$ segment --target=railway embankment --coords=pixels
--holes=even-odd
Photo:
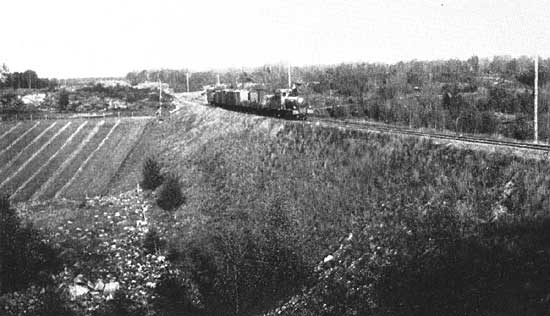
[[[476,310],[498,311],[502,310],[537,309],[545,298],[548,280],[540,277],[549,267],[547,258],[548,235],[543,232],[548,222],[550,167],[546,160],[534,159],[508,151],[438,143],[422,137],[352,130],[306,122],[291,122],[227,111],[207,106],[189,104],[180,110],[174,121],[164,124],[156,139],[156,156],[165,169],[179,172],[188,202],[173,214],[175,220],[158,220],[158,228],[184,259],[199,264],[199,259],[185,254],[192,250],[220,265],[210,271],[212,280],[238,286],[240,306],[235,305],[236,294],[228,294],[229,288],[219,287],[216,298],[204,303],[211,304],[225,294],[225,309],[253,311],[259,305],[268,306],[268,296],[281,297],[306,285],[307,309],[288,312],[292,316],[311,309],[317,314],[340,308],[344,315],[346,310],[396,312],[418,308],[429,311],[431,307],[450,311],[468,302],[472,307],[464,313]],[[274,275],[264,269],[268,264],[275,272],[294,271],[289,275]],[[224,265],[231,265],[231,275],[220,272]],[[341,245],[346,248],[345,255],[333,255]],[[263,248],[274,243],[277,255]],[[247,278],[233,282],[234,272]],[[280,296],[274,295],[277,288],[287,288]],[[444,281],[450,277],[453,283],[451,291]],[[489,293],[480,300],[473,293]],[[354,237],[348,242],[343,241],[351,233]],[[521,293],[525,299],[510,298]],[[250,275],[251,266],[258,275]],[[499,275],[510,275],[509,279],[502,279]],[[471,278],[483,281],[469,283]],[[270,284],[264,280],[277,280]]]
[[[178,174],[186,203],[170,213],[153,204],[155,192],[135,193],[137,201],[147,204],[147,230],[155,232],[158,243],[154,253],[168,262],[148,286],[139,287],[146,295],[132,295],[142,279],[126,280],[123,270],[105,271],[98,268],[112,260],[102,255],[107,250],[92,245],[86,251],[100,256],[71,255],[83,267],[94,263],[93,281],[109,277],[119,281],[128,298],[124,303],[135,311],[149,303],[151,314],[175,311],[209,315],[227,314],[240,315],[351,315],[520,314],[543,315],[550,300],[550,234],[549,208],[550,165],[547,161],[502,153],[449,146],[421,138],[339,128],[299,122],[290,122],[232,112],[201,105],[187,103],[168,119],[147,126],[141,139],[126,159],[110,189],[112,193],[134,190],[141,177],[141,164],[146,157],[155,157],[164,172]],[[135,209],[130,204],[109,203],[104,197],[101,213],[114,219]],[[54,241],[61,237],[42,221],[34,221]],[[82,205],[80,212],[96,214],[98,201]],[[41,219],[48,212],[56,213],[57,222],[64,217],[61,212],[41,206]],[[129,249],[139,254],[144,251],[136,240],[127,243]],[[92,230],[85,221],[79,221],[79,230]],[[90,301],[91,293],[76,299]],[[34,211],[27,209],[28,218],[32,221]],[[119,234],[115,241],[125,240],[124,234]],[[95,225],[104,220],[93,216]],[[71,266],[72,276],[78,269]]]

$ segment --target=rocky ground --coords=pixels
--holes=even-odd
[[[53,277],[53,281],[63,296],[69,298],[71,309],[86,314],[92,313],[120,292],[127,298],[141,306],[148,306],[149,300],[154,299],[153,291],[161,274],[169,270],[170,266],[164,255],[158,252],[149,253],[144,249],[143,242],[150,226],[149,217],[153,206],[142,192],[135,190],[115,196],[90,198],[78,203],[64,200],[44,203],[19,204],[17,208],[22,217],[31,221],[44,235],[48,242],[61,250],[60,257],[66,263],[63,271]],[[13,313],[17,311],[24,313],[33,311],[32,296],[39,296],[44,289],[32,287],[24,292],[11,293],[7,300],[11,304],[4,307]]]

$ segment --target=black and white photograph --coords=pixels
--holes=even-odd
[[[214,0],[206,1],[148,0],[5,0],[0,6],[0,316],[550,316],[550,0],[533,1],[491,0]]]

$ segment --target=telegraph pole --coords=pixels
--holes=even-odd
[[[160,79],[160,77],[158,81],[159,83],[159,105],[160,107],[162,105],[161,101],[162,103],[162,83]]]
[[[189,92],[189,72],[187,72],[186,75],[187,92]]]
[[[289,62],[288,67],[288,88],[291,89],[291,67]]]
[[[538,142],[538,55],[536,55],[535,58],[534,69],[535,67],[534,74],[534,138],[535,142]]]

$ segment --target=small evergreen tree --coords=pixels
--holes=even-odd
[[[181,190],[181,185],[178,178],[176,174],[170,174],[166,176],[160,190],[157,200],[157,205],[166,211],[170,211],[174,210],[185,202],[185,198]]]
[[[148,190],[154,190],[163,183],[163,176],[161,173],[161,166],[154,158],[150,157],[146,159],[143,165],[142,174],[142,180],[140,184],[143,189]]]

